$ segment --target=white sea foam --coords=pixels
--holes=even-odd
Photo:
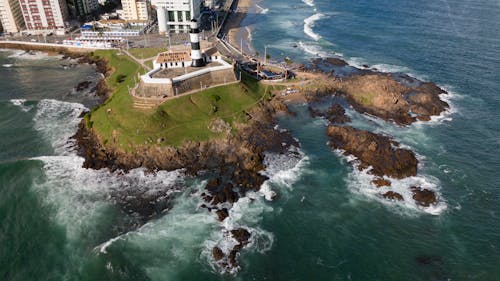
[[[23,111],[26,112],[30,111],[33,107],[34,106],[27,106],[25,103],[28,101],[25,99],[11,99],[10,102],[14,105],[18,107]]]
[[[281,154],[269,153],[265,155],[264,164],[267,168],[262,173],[270,178],[263,185],[260,191],[264,196],[267,201],[271,199],[277,194],[273,191],[273,187],[278,188],[282,191],[285,191],[291,189],[294,183],[299,179],[306,168],[309,164],[309,157],[296,147],[292,146],[287,154]]]
[[[346,180],[349,190],[355,194],[359,194],[365,197],[373,199],[386,205],[392,207],[397,207],[394,211],[401,211],[406,214],[412,214],[423,212],[434,215],[439,215],[447,209],[447,205],[439,192],[439,179],[428,175],[419,175],[402,179],[396,179],[383,177],[391,181],[391,187],[376,187],[372,182],[376,177],[368,173],[371,168],[371,166],[361,171],[358,168],[359,163],[356,157],[350,155],[345,157],[342,150],[334,150],[337,154],[353,167]],[[437,204],[426,207],[418,205],[413,198],[413,194],[410,188],[414,186],[432,190],[436,195],[438,200]],[[404,201],[390,200],[383,198],[383,194],[389,191],[396,192],[403,196]],[[411,211],[410,213],[406,211]]]
[[[311,7],[314,7],[315,5],[314,0],[302,0],[302,2],[303,2],[307,5]]]
[[[297,45],[301,50],[305,51],[305,52],[314,56],[326,58],[326,57],[330,57],[333,55],[342,56],[342,54],[341,53],[331,52],[326,51],[320,46],[316,43],[310,42],[312,43],[305,43],[301,41],[299,41]]]
[[[171,190],[178,193],[177,183],[183,180],[183,174],[181,170],[169,172],[163,171],[154,174],[148,173],[143,169],[135,169],[126,174],[112,173],[107,170],[96,170],[82,168],[84,159],[75,155],[67,155],[63,156],[46,156],[33,158],[43,162],[44,180],[37,183],[34,188],[43,196],[44,203],[56,209],[56,222],[66,227],[69,239],[77,239],[82,234],[93,229],[94,225],[105,217],[108,209],[112,206],[109,196],[110,192],[125,192],[129,189],[136,192],[153,193],[159,190]],[[103,249],[103,252],[114,241],[110,241]]]
[[[315,26],[315,22],[325,17],[325,15],[321,13],[317,13],[305,19],[304,20],[304,33],[313,39],[313,40],[317,41],[321,39],[321,36],[313,31],[313,27]]]
[[[50,56],[46,53],[39,51],[32,51],[14,50],[11,55],[7,56],[10,58],[13,58],[25,60],[44,60],[52,58],[62,58],[62,56],[61,55],[55,56]]]
[[[79,117],[83,111],[87,110],[82,104],[76,103],[65,102],[50,99],[46,99],[39,101],[34,119],[35,124],[34,128],[41,133],[43,137],[49,141],[58,155],[69,155],[73,150],[75,142],[69,138],[75,133],[81,120]]]
[[[220,223],[222,230],[213,232],[211,238],[205,241],[205,246],[201,256],[210,263],[214,271],[223,271],[224,273],[235,274],[240,268],[233,268],[226,272],[227,268],[219,266],[225,261],[218,262],[213,259],[212,252],[213,247],[218,246],[227,257],[234,247],[238,243],[232,236],[230,231],[235,229],[242,228],[247,230],[252,234],[249,243],[245,248],[245,251],[255,251],[263,253],[271,249],[274,241],[274,235],[270,232],[259,227],[261,221],[264,213],[274,212],[274,209],[266,203],[266,200],[270,200],[274,197],[275,193],[271,188],[279,188],[281,193],[283,193],[290,189],[295,182],[299,179],[304,170],[308,162],[308,157],[303,154],[298,148],[292,147],[287,153],[283,154],[270,153],[266,154],[264,162],[266,168],[263,173],[270,178],[264,183],[259,192],[247,192],[246,196],[241,198],[233,204],[228,213],[228,217]]]
[[[258,13],[262,14],[266,14],[270,11],[269,10],[268,8],[264,8],[261,6],[257,4],[256,6],[258,10]]]
[[[9,68],[13,66],[13,64],[3,64],[2,66],[6,68]]]

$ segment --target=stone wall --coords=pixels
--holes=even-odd
[[[226,69],[224,70],[212,71],[212,72],[204,74],[182,81],[174,83],[174,88],[177,95],[178,95],[196,90],[200,90],[202,87],[206,88],[225,83],[236,82],[237,78],[233,69]]]
[[[144,83],[141,81],[135,91],[135,95],[138,97],[153,98],[161,98],[172,97],[174,94],[173,89],[171,84],[148,84]]]

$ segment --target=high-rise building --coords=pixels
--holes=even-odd
[[[123,19],[128,20],[140,20],[145,21],[149,20],[150,16],[150,5],[148,1],[146,0],[122,0],[123,15]]]
[[[9,33],[18,33],[24,28],[25,24],[23,18],[23,14],[22,14],[20,5],[18,0],[0,0],[0,20],[2,27],[3,25],[4,32]]]
[[[202,2],[201,0],[151,0],[152,5],[156,7],[159,30],[160,33],[173,32],[189,32],[191,19],[198,19],[200,15],[200,10]]]
[[[72,15],[73,16],[80,19],[85,20],[87,19],[89,15],[91,15],[96,12],[99,8],[99,1],[97,0],[68,0],[67,2]]]
[[[65,0],[19,0],[26,27],[28,33],[37,34],[49,33],[54,31],[64,34],[65,22],[68,16],[67,6]]]

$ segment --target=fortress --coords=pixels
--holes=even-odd
[[[201,50],[200,45],[198,22],[194,19],[190,22],[190,41],[191,49],[187,48],[183,50],[175,51],[170,50],[166,52],[159,53],[153,63],[153,69],[140,77],[140,81],[132,93],[139,105],[148,101],[154,104],[158,104],[169,98],[173,98],[180,95],[202,90],[207,88],[231,83],[238,82],[240,78],[236,74],[233,65],[225,61],[215,47]]]

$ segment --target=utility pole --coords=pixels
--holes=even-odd
[[[265,45],[264,48],[265,46],[264,60],[264,66],[267,62],[267,47],[269,46]]]

